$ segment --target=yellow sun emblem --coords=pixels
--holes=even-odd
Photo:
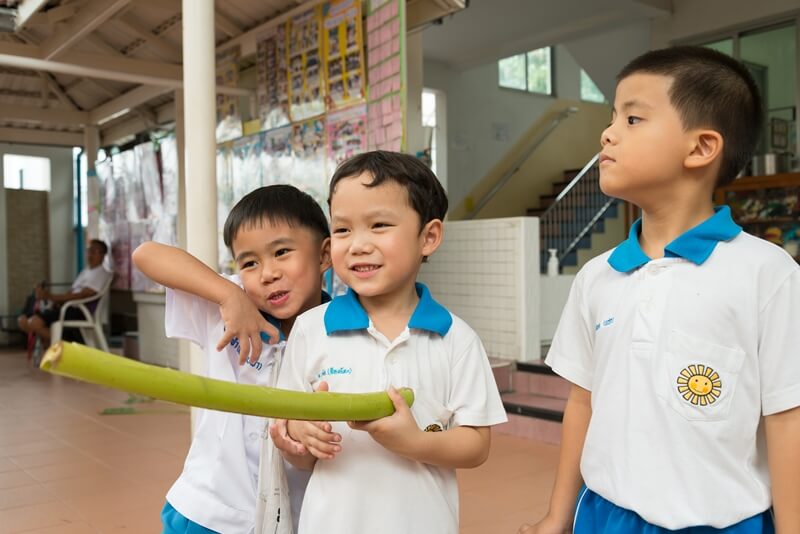
[[[719,374],[712,368],[701,364],[693,364],[683,369],[677,379],[678,391],[684,399],[694,405],[706,406],[712,404],[717,400],[721,393],[722,385]]]

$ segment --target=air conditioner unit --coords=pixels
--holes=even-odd
[[[452,14],[467,8],[469,4],[469,0],[408,0],[406,5],[407,17],[407,32],[412,32],[422,30],[428,25],[439,21],[444,17]]]

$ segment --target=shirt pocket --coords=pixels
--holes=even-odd
[[[659,394],[664,398],[669,406],[689,421],[720,421],[728,418],[740,373],[745,359],[745,353],[741,348],[718,345],[674,330],[669,335],[665,350],[662,354]]]

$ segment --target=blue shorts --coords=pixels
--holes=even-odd
[[[633,511],[622,508],[615,505],[584,486],[579,494],[576,511],[573,534],[672,534],[676,533],[685,534],[775,534],[774,522],[771,509],[723,529],[706,526],[691,527],[677,530],[670,530],[649,524]]]
[[[161,519],[163,527],[162,534],[217,534],[216,532],[194,522],[190,520],[175,510],[169,502],[166,502],[161,513]]]

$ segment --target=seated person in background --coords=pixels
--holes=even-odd
[[[82,270],[73,283],[68,293],[60,294],[53,294],[42,286],[36,288],[36,300],[45,300],[54,303],[49,308],[34,312],[29,315],[19,315],[18,320],[19,328],[26,333],[33,333],[45,342],[49,342],[50,336],[50,325],[59,318],[60,306],[68,301],[90,297],[100,292],[113,274],[103,268],[103,260],[108,251],[108,247],[103,241],[95,239],[90,242],[87,252],[87,267]],[[78,308],[71,308],[66,311],[65,320],[84,319],[83,314]],[[92,312],[98,303],[92,302],[86,305]]]

